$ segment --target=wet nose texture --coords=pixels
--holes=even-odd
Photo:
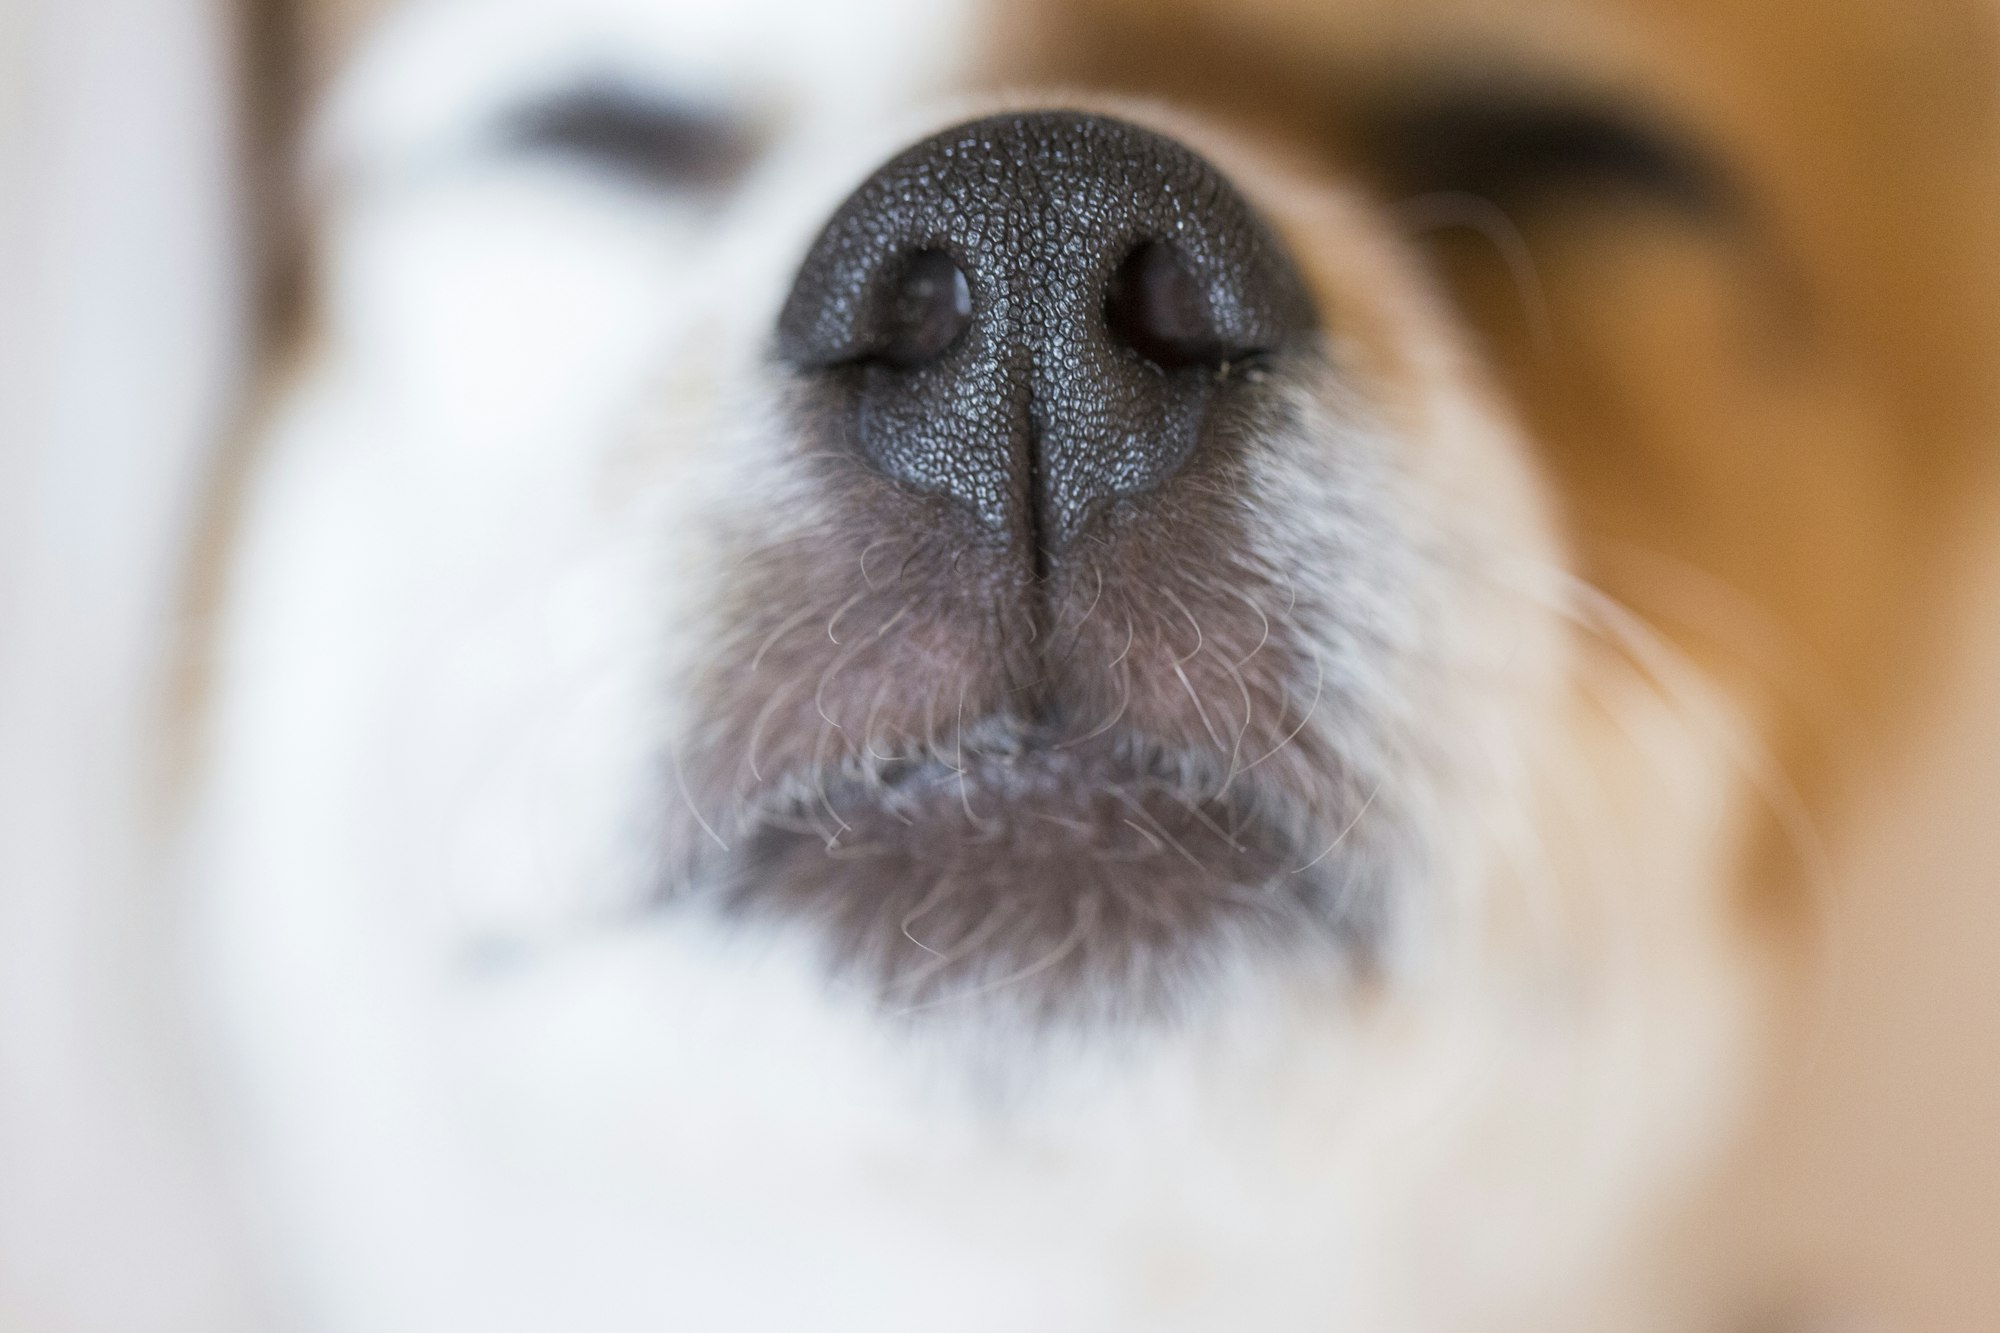
[[[784,361],[831,386],[835,427],[872,466],[902,484],[962,500],[983,523],[1021,543],[1039,571],[1113,501],[1158,487],[1202,449],[1228,447],[1231,397],[1256,393],[1264,364],[1313,334],[1316,320],[1302,281],[1276,237],[1219,171],[1179,142],[1115,119],[1070,111],[998,115],[956,127],[903,151],[869,178],[836,212],[811,249],[780,317],[777,348]]]

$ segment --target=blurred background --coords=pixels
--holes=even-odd
[[[0,1327],[10,1331],[249,1328],[247,1285],[225,1248],[231,1238],[164,984],[170,909],[144,873],[150,726],[162,685],[160,651],[180,588],[187,531],[207,463],[237,415],[254,364],[257,251],[248,173],[242,15],[223,0],[5,0],[0,3]]]
[[[160,763],[153,726],[169,683],[164,658],[187,575],[191,524],[216,461],[246,417],[263,359],[283,328],[301,232],[288,181],[301,112],[368,15],[346,5],[214,0],[0,0],[0,1331],[35,1333],[262,1328],[229,1200],[172,998],[172,890],[148,873]],[[1847,874],[1834,922],[1839,963],[1819,1054],[1783,1089],[1743,1160],[1727,1210],[1780,1274],[1779,1300],[1913,1333],[2000,1331],[2000,836],[2000,515],[1983,549],[1966,552],[1948,680],[1882,776],[1893,794],[1863,824],[1826,831]]]

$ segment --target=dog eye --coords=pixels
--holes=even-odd
[[[1470,80],[1429,89],[1404,89],[1369,118],[1369,153],[1393,184],[1406,192],[1465,191],[1507,206],[1530,206],[1566,195],[1616,193],[1651,201],[1702,219],[1725,218],[1737,203],[1724,172],[1695,145],[1641,112],[1583,97],[1568,100],[1556,90]]]
[[[713,107],[678,100],[651,90],[601,83],[567,89],[516,111],[503,128],[503,141],[512,150],[565,157],[636,184],[659,190],[680,189],[713,190],[727,185],[741,174],[755,151],[754,138],[740,121]]]

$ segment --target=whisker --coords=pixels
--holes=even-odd
[[[1095,578],[1095,588],[1092,600],[1074,628],[1073,633],[1080,637],[1082,631],[1095,612],[1102,598],[1104,587],[1104,577],[1101,563],[1093,562],[1092,567]]]
[[[1467,191],[1447,190],[1411,197],[1400,202],[1394,209],[1408,230],[1421,232],[1460,227],[1477,232],[1493,246],[1509,273],[1522,307],[1531,343],[1537,355],[1547,360],[1554,352],[1553,326],[1546,293],[1525,235],[1505,210],[1488,198]]]
[[[1207,711],[1180,663],[1176,661],[1171,668],[1188,695],[1203,726],[1218,751],[1226,748],[1208,715]]]
[[[831,717],[825,706],[826,692],[835,675],[854,663],[865,649],[873,642],[873,638],[866,638],[848,646],[830,663],[822,674],[816,687],[814,699],[815,707],[822,719],[837,730],[844,730],[840,723]],[[851,598],[849,603],[836,613],[836,620],[856,600]]]
[[[1257,600],[1231,586],[1230,592],[1258,615],[1261,622],[1261,635],[1255,646],[1234,664],[1234,668],[1239,670],[1260,653],[1269,642],[1272,631],[1271,621]]]
[[[868,595],[867,591],[861,591],[852,595],[836,610],[828,621],[826,631],[828,639],[838,647],[841,643],[835,631],[844,615]]]
[[[1177,667],[1191,660],[1201,652],[1205,640],[1198,622],[1183,601],[1170,587],[1162,586],[1160,590],[1181,612],[1195,632],[1195,647],[1187,654],[1174,660]]]
[[[797,628],[814,614],[813,610],[809,605],[785,618],[767,637],[753,656],[749,665],[749,671],[754,674],[759,668],[763,659],[770,649],[785,635]]]
[[[908,1007],[898,1012],[898,1017],[992,993],[1028,980],[1060,963],[1080,946],[1094,927],[1099,906],[1098,895],[1093,893],[1078,901],[1075,920],[1069,932],[1048,955],[1030,966],[991,982]]]
[[[1312,868],[1338,848],[1351,833],[1372,805],[1381,787],[1379,780],[1360,807],[1346,825],[1329,845],[1320,854],[1290,873],[1294,875],[1302,874]]]
[[[915,602],[909,602],[900,608],[895,615],[881,625],[869,636],[871,641],[878,641],[883,637],[913,609]]]
[[[886,679],[877,687],[863,731],[863,749],[867,757],[883,764],[893,764],[899,757],[892,752],[887,754],[877,751],[873,744],[877,721],[888,697],[890,682]]]
[[[860,572],[864,582],[871,591],[877,590],[877,586],[870,576],[867,565],[868,558],[871,553],[883,546],[892,544],[893,538],[881,538],[865,547],[860,554],[859,559]]]
[[[1219,797],[1225,794],[1238,775],[1243,742],[1252,722],[1254,714],[1254,702],[1247,682],[1238,668],[1225,663],[1225,669],[1238,686],[1245,708],[1243,720],[1238,729],[1230,750],[1228,770],[1224,780],[1216,794]]]
[[[967,769],[964,759],[966,730],[964,723],[965,685],[961,684],[958,709],[957,734],[960,763],[957,768],[958,788],[962,808],[969,822],[985,836],[992,836],[998,825],[992,826],[973,811],[969,796]]]
[[[1316,683],[1313,698],[1297,726],[1270,749],[1243,768],[1244,773],[1254,769],[1292,743],[1310,722],[1320,702],[1325,676],[1322,659],[1315,648]]]
[[[1825,658],[1797,631],[1788,626],[1763,603],[1726,578],[1686,558],[1622,541],[1596,538],[1591,547],[1600,557],[1646,577],[1647,593],[1670,604],[1663,609],[1677,622],[1704,631],[1735,649],[1767,679],[1775,679],[1774,666],[1782,669],[1787,695],[1824,749],[1830,754],[1842,755],[1841,740],[1860,711]]]
[[[1131,697],[1131,673],[1129,669],[1119,671],[1120,692],[1118,704],[1106,720],[1085,734],[1058,743],[1054,748],[1059,750],[1073,748],[1093,740],[1115,728],[1123,718],[1129,706]],[[1122,653],[1119,659],[1121,663],[1125,657]]]
[[[941,877],[933,887],[902,919],[899,925],[900,932],[911,944],[939,959],[944,959],[945,955],[917,938],[912,931],[913,925],[945,898],[951,891],[953,886],[950,877]]]
[[[1228,831],[1200,809],[1202,803],[1174,791],[1173,797],[1191,816],[1221,839],[1233,851],[1241,853],[1244,849],[1236,833]],[[1219,800],[1222,794],[1219,790],[1210,800]]]
[[[1004,913],[990,909],[982,921],[946,951],[921,945],[929,953],[933,955],[932,959],[901,977],[891,989],[909,990],[914,989],[946,968],[975,952],[1006,924],[1007,919]]]
[[[679,748],[673,746],[669,751],[678,789],[689,813],[709,837],[726,853],[731,850],[729,844],[716,831],[702,814],[696,804],[688,787]]]
[[[1091,825],[1083,821],[1067,819],[1040,811],[1030,810],[1026,812],[1029,817],[1061,827],[1082,837],[1089,837],[1096,831]]]
[[[1827,1012],[1840,969],[1841,901],[1835,890],[1831,857],[1805,798],[1770,749],[1730,717],[1718,696],[1719,686],[1672,641],[1630,607],[1589,582],[1559,568],[1537,566],[1527,571],[1536,578],[1510,581],[1511,585],[1582,631],[1620,651],[1651,689],[1718,747],[1720,755],[1749,785],[1790,847],[1816,914],[1823,991],[1820,1013]],[[1812,1059],[1816,1057],[1825,1032],[1823,1024],[1815,1036]]]
[[[1138,832],[1149,845],[1154,853],[1164,853],[1167,849],[1166,844],[1159,837],[1130,818],[1120,821],[1126,826]]]
[[[1205,875],[1211,875],[1209,868],[1196,858],[1176,839],[1135,799],[1122,790],[1113,787],[1112,793],[1116,798],[1133,810],[1134,814],[1145,821],[1162,840],[1177,853]],[[1132,821],[1126,820],[1127,825],[1138,828]]]
[[[763,733],[772,718],[796,690],[800,682],[793,680],[772,693],[760,710],[754,722],[748,740],[746,756],[747,764],[754,779],[761,785],[766,780],[759,766],[758,755]]]
[[[1115,668],[1122,664],[1130,653],[1134,645],[1136,637],[1136,623],[1128,614],[1128,639],[1118,655],[1107,664],[1107,670]]]
[[[839,833],[851,832],[852,828],[833,805],[826,787],[826,776],[829,765],[826,761],[826,745],[832,738],[832,732],[822,728],[819,741],[816,745],[813,763],[813,777],[814,789],[820,805],[840,828],[826,839],[829,850],[837,843]]]

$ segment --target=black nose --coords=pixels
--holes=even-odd
[[[870,464],[901,483],[958,497],[988,525],[1017,536],[1038,555],[1059,551],[1110,501],[1158,487],[1204,448],[1222,448],[1246,413],[1225,410],[1231,395],[1254,394],[1269,362],[1313,333],[1314,312],[1297,272],[1270,229],[1215,167],[1176,141],[1111,118],[1068,112],[1006,114],[961,125],[913,146],[876,171],[835,213],[806,258],[779,321],[779,352],[794,367],[824,376],[835,387],[837,427]]]

